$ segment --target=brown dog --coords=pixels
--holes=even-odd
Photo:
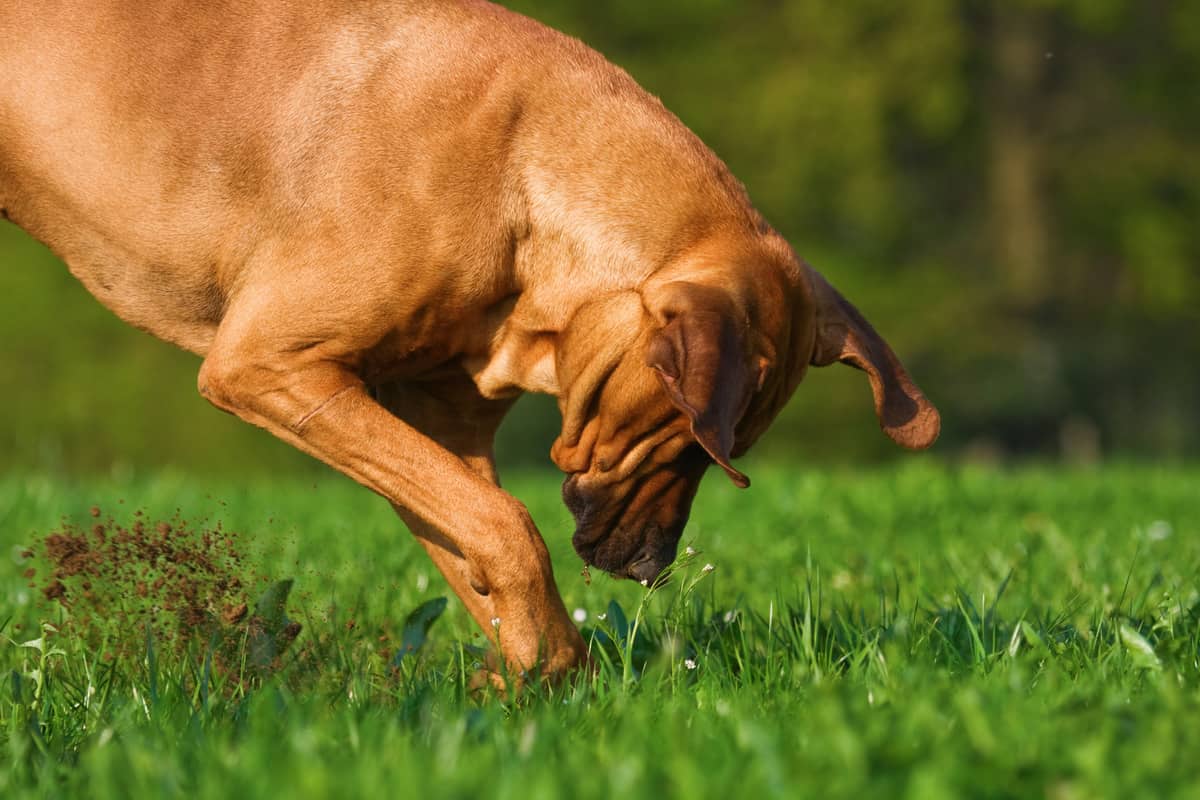
[[[841,361],[866,370],[883,430],[904,447],[926,448],[938,434],[938,415],[867,321],[765,223],[721,161],[629,76],[577,41],[481,0],[250,2],[16,0],[0,17],[0,212],[52,247],[90,291],[125,320],[204,357],[198,388],[210,401],[335,467],[390,500],[512,668],[558,673],[582,662],[587,652],[557,593],[545,545],[523,505],[497,486],[491,450],[494,431],[515,397],[526,390],[557,395],[564,422],[551,456],[567,476],[562,495],[578,521],[573,544],[586,561],[615,574],[651,581],[671,560],[703,472],[714,461],[741,487],[749,482],[730,463],[766,429],[810,366]]]

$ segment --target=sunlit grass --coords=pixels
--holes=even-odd
[[[675,796],[1147,797],[1192,796],[1200,787],[1200,580],[1200,473],[1191,469],[1113,468],[1092,472],[950,470],[920,462],[896,469],[832,473],[761,468],[747,493],[715,480],[703,489],[671,579],[650,590],[593,573],[586,579],[569,545],[570,524],[551,476],[517,476],[506,485],[528,502],[550,545],[565,600],[590,642],[598,669],[566,684],[507,697],[474,695],[468,688],[484,644],[455,599],[440,613],[445,586],[381,501],[339,479],[226,486],[173,474],[92,484],[13,476],[0,480],[0,546],[13,555],[0,575],[0,794],[124,797],[146,794],[193,797],[354,795],[546,797]],[[146,626],[97,619],[83,636],[63,609],[40,595],[46,565],[30,580],[24,551],[67,519],[87,526],[93,504],[128,522],[138,508],[151,520],[181,515],[239,533],[252,601],[283,578],[295,581],[283,612],[304,628],[268,669],[256,668],[252,635],[237,627],[242,659],[225,659],[209,634],[169,648]]]

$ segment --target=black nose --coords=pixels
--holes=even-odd
[[[625,572],[631,579],[651,586],[672,562],[674,556],[673,552],[665,552],[661,550],[648,552],[644,551],[629,564]]]

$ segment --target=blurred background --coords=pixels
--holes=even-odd
[[[997,461],[1032,458],[1088,463],[1107,458],[1195,458],[1200,445],[1200,4],[1167,0],[662,0],[521,0],[505,4],[584,40],[632,73],[726,160],[768,219],[875,323],[943,414],[943,436],[935,450],[948,458]],[[0,469],[81,473],[168,466],[226,473],[317,469],[316,463],[204,403],[194,391],[198,360],[122,324],[90,297],[51,255],[5,222],[0,238]],[[835,367],[811,372],[783,417],[758,447],[754,457],[807,463],[868,462],[902,456],[877,430],[866,380],[851,369]],[[545,465],[558,420],[552,400],[527,397],[502,430],[501,457],[506,465]]]

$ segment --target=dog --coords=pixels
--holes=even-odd
[[[883,432],[905,448],[925,449],[939,434],[939,415],[868,321],[766,223],[722,162],[633,78],[576,40],[483,0],[135,2],[131,0],[16,0],[0,18],[0,213],[52,248],[93,295],[127,322],[201,356],[198,391],[212,403],[327,463],[390,501],[513,672],[559,676],[586,662],[588,650],[559,597],[545,545],[523,504],[499,488],[492,453],[493,434],[516,397],[525,391],[556,395],[563,420],[550,457],[566,475],[562,497],[577,521],[573,544],[585,563],[648,584],[671,562],[702,476],[713,463],[743,488],[749,480],[732,464],[769,426],[810,367],[842,362],[865,371]]]

